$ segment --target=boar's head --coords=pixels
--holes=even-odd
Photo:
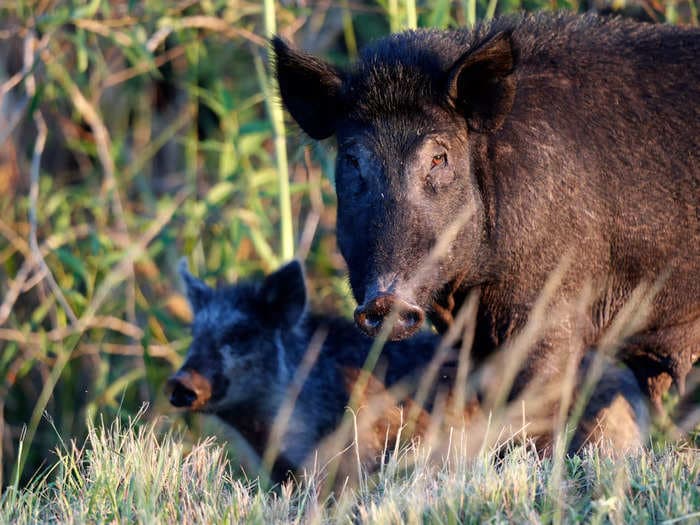
[[[301,266],[295,260],[261,280],[254,280],[214,289],[190,274],[184,261],[179,268],[193,312],[192,341],[183,366],[169,379],[170,401],[174,406],[216,413],[233,410],[262,410],[261,403],[275,403],[276,385],[283,386],[289,379],[281,333],[293,330],[302,321],[306,303],[305,281]]]
[[[301,128],[315,140],[335,136],[338,148],[335,179],[338,200],[337,233],[339,247],[347,263],[353,293],[359,305],[355,313],[356,324],[368,335],[376,335],[392,311],[391,339],[410,337],[419,328],[426,314],[435,314],[434,302],[459,282],[463,287],[483,283],[485,270],[486,215],[478,166],[473,162],[475,149],[483,147],[485,137],[499,129],[510,112],[515,94],[514,55],[510,34],[502,32],[482,38],[476,45],[467,32],[414,31],[388,37],[364,52],[357,65],[343,71],[315,57],[293,50],[278,38],[273,41],[280,92],[284,104]]]

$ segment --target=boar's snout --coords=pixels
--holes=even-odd
[[[176,407],[182,407],[196,410],[203,407],[211,398],[212,388],[210,381],[199,373],[193,370],[180,370],[168,380],[166,388],[170,391],[170,403]]]
[[[356,324],[363,332],[372,337],[377,336],[380,332],[385,320],[395,317],[389,337],[393,341],[407,338],[414,334],[423,323],[425,315],[422,309],[401,299],[394,294],[384,293],[368,300],[355,310],[354,317]]]

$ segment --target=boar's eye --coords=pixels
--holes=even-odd
[[[348,153],[343,154],[343,161],[344,167],[347,171],[350,174],[359,176],[361,179],[363,176],[362,171],[360,168],[360,160],[354,155]]]
[[[343,182],[343,186],[349,190],[351,194],[355,195],[363,193],[366,189],[366,175],[361,170],[359,158],[351,154],[346,153],[342,157],[342,161],[338,175]]]
[[[454,179],[454,171],[446,168],[448,168],[447,152],[443,152],[442,153],[432,155],[430,163],[430,168],[425,181],[427,186],[432,193],[436,193],[442,189],[448,187]]]
[[[345,154],[344,157],[345,164],[351,169],[353,169],[359,172],[360,170],[360,166],[358,158],[353,155],[349,154]]]
[[[436,155],[433,156],[431,160],[431,164],[430,168],[431,170],[437,168],[443,167],[447,165],[447,154],[443,152],[443,153]]]

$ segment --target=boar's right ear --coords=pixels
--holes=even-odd
[[[277,79],[282,100],[286,108],[302,129],[312,138],[318,140],[327,138],[334,134],[339,111],[339,95],[341,80],[336,70],[329,64],[313,56],[292,49],[278,36],[271,41],[274,47]]]
[[[290,329],[299,322],[306,308],[306,288],[304,274],[301,265],[297,260],[293,260],[265,278],[261,288],[261,295],[269,318],[277,323],[281,320],[284,329]]]
[[[515,96],[515,81],[512,74],[515,60],[511,36],[506,31],[496,35],[461,57],[451,68],[448,79],[448,98],[457,111],[464,115],[471,130],[478,132],[496,131],[503,123],[512,107]]]
[[[196,312],[202,308],[211,298],[213,290],[202,281],[193,276],[189,271],[186,259],[184,257],[179,261],[178,270],[180,275],[185,285],[187,297],[194,312]]]

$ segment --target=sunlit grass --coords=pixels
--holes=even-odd
[[[700,506],[700,452],[691,448],[676,445],[655,451],[640,452],[615,460],[604,452],[588,448],[582,455],[565,459],[564,473],[554,491],[549,488],[553,473],[553,461],[540,458],[529,444],[511,443],[504,452],[486,451],[471,460],[454,453],[441,460],[429,460],[429,451],[412,444],[391,457],[379,474],[369,474],[361,488],[350,488],[327,499],[320,499],[323,472],[268,491],[261,490],[256,480],[236,478],[221,446],[209,438],[187,447],[176,433],[162,432],[164,422],[143,424],[117,422],[90,426],[86,443],[67,443],[58,449],[56,466],[23,489],[9,488],[0,501],[0,522],[21,524],[51,521],[62,523],[176,523],[242,523],[310,522],[334,523],[358,520],[368,523],[547,523],[559,520],[564,523],[642,523],[697,519]],[[459,449],[460,437],[454,436],[454,448]]]

